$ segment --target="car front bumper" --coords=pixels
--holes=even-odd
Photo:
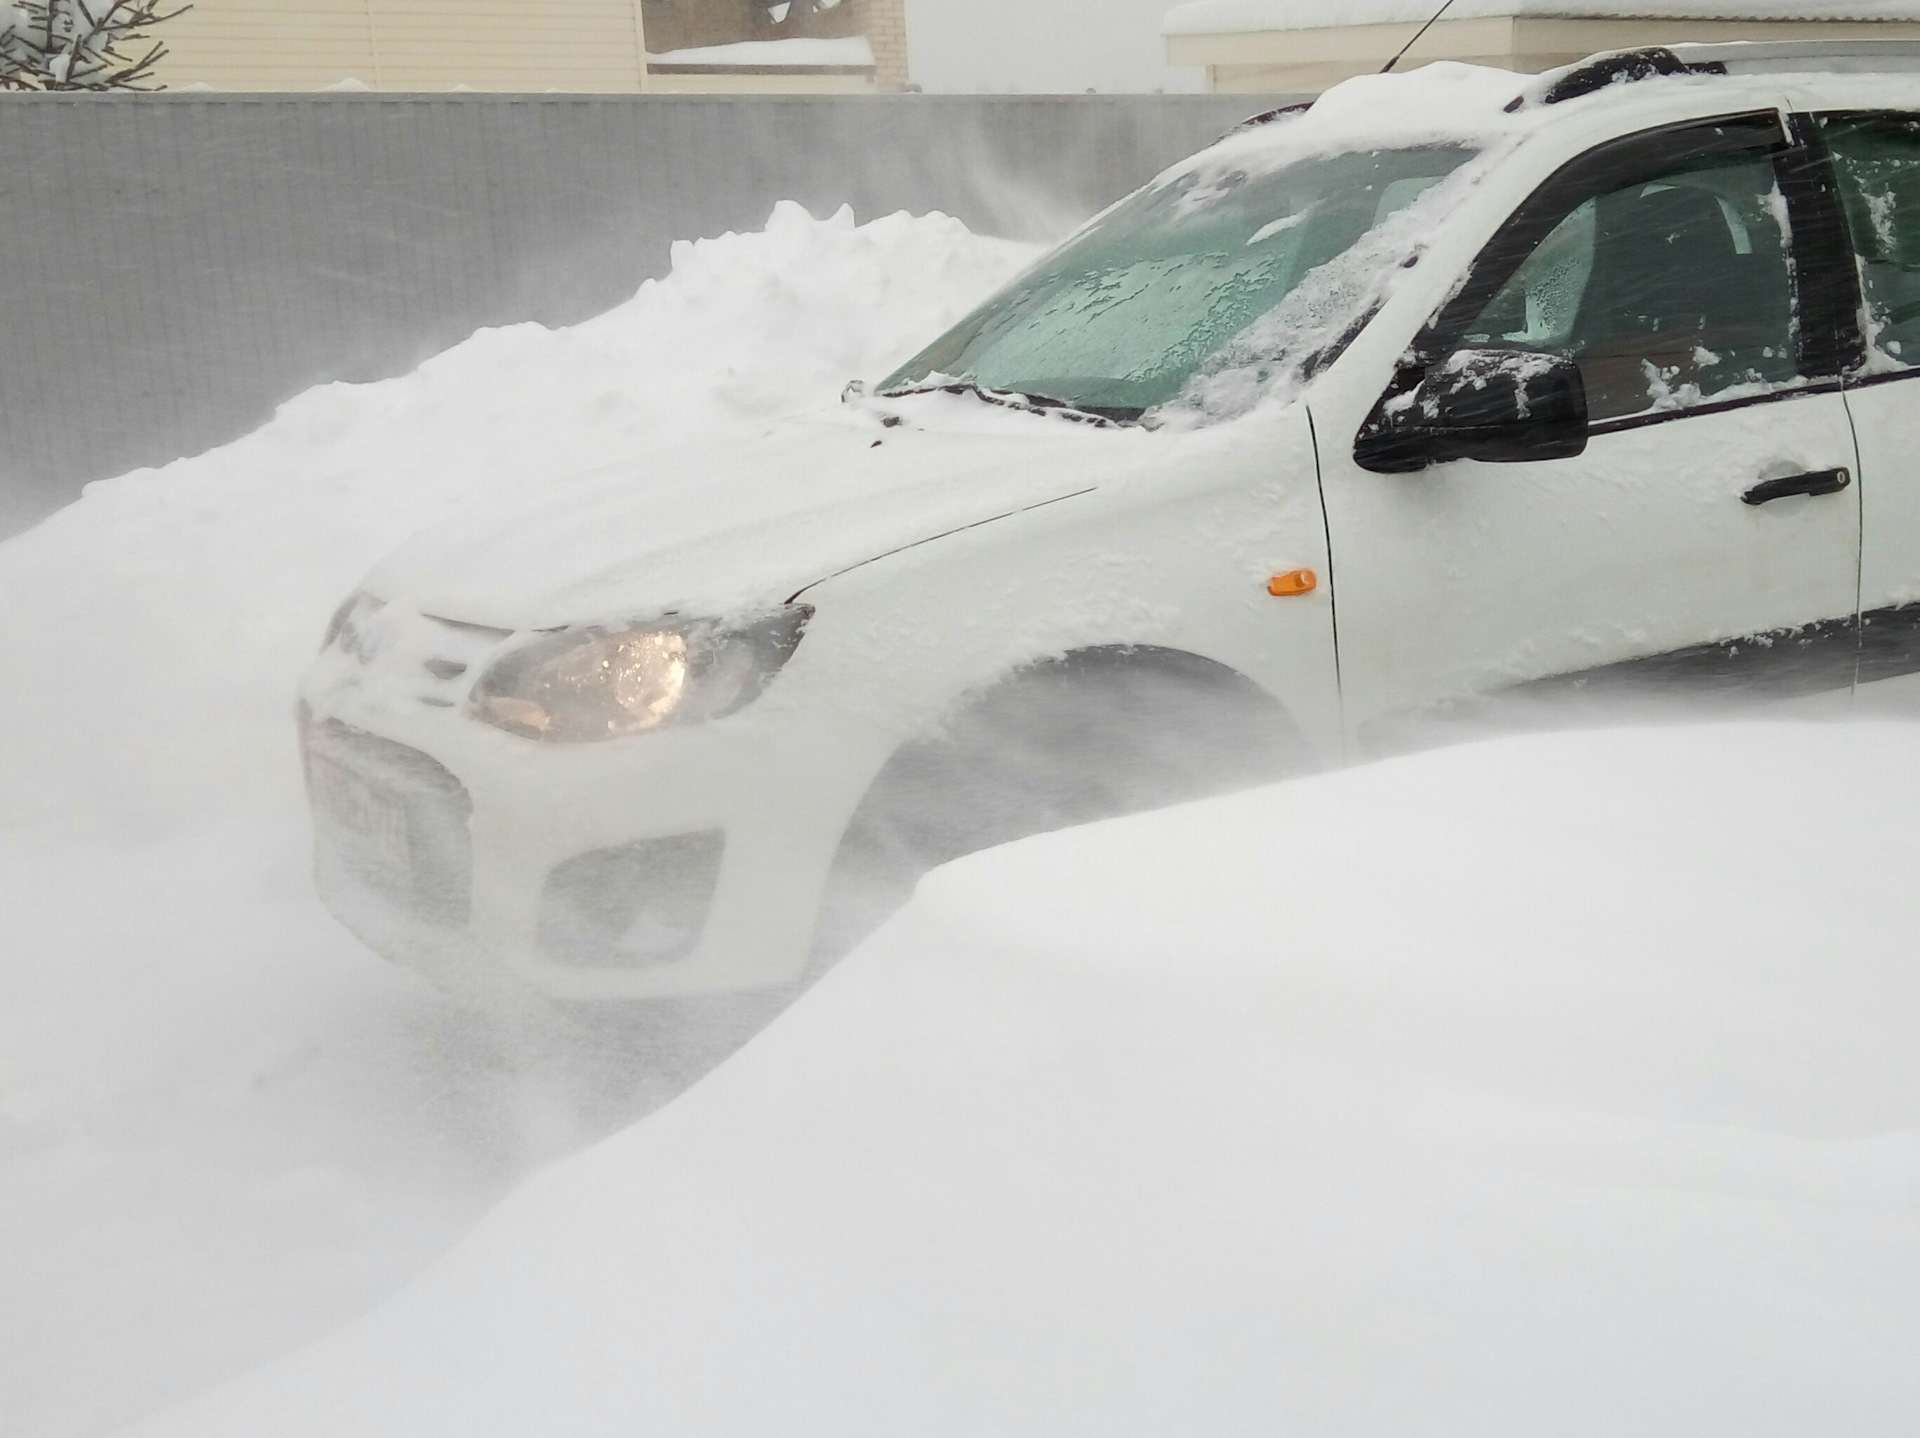
[[[452,709],[393,704],[352,690],[302,698],[299,719],[303,763],[314,824],[316,884],[325,904],[374,950],[482,1002],[529,990],[555,1000],[637,999],[776,987],[805,974],[822,890],[846,817],[870,767],[845,742],[808,742],[804,724],[723,723],[586,745],[554,745],[498,733]]]

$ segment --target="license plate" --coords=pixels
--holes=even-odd
[[[309,754],[309,773],[315,811],[328,828],[330,836],[358,866],[377,868],[388,881],[408,879],[411,863],[407,810],[400,801],[348,768],[319,753]]]

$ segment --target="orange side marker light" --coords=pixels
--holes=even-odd
[[[1267,588],[1270,595],[1278,597],[1296,596],[1312,592],[1317,588],[1317,576],[1311,568],[1298,568],[1274,575],[1269,579]]]

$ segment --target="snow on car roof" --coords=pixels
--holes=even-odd
[[[1307,106],[1231,131],[1213,145],[1174,164],[1152,183],[1163,186],[1191,173],[1206,176],[1233,169],[1268,173],[1303,157],[1361,149],[1446,144],[1482,145],[1496,136],[1538,125],[1538,115],[1510,113],[1506,108],[1530,77],[1491,67],[1442,60],[1405,73],[1359,76],[1334,85]]]
[[[1840,21],[1920,20],[1920,0],[1745,0],[1454,0],[1445,17],[1452,20],[1498,16]],[[1309,29],[1426,21],[1436,8],[1431,0],[1192,0],[1172,8],[1163,19],[1162,34],[1173,35]]]

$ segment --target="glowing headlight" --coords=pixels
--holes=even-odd
[[[666,725],[714,719],[741,707],[755,698],[795,650],[811,609],[793,605],[750,625],[731,627],[708,621],[661,620],[616,627],[571,628],[537,636],[497,659],[474,685],[469,702],[476,717],[512,733],[558,742],[582,742],[641,732]]]

